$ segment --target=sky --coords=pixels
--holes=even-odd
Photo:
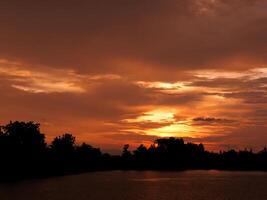
[[[207,149],[212,151],[249,148],[256,150],[262,149],[267,143],[267,0],[261,0],[97,0],[67,0],[63,1],[9,0],[0,2],[0,84],[1,98],[0,123],[5,124],[12,120],[34,121],[40,123],[48,141],[59,135],[67,132],[75,135],[78,143],[84,141],[109,152],[118,152],[124,144],[129,144],[133,148],[142,143],[149,146],[158,137],[183,137],[187,142],[203,143]]]

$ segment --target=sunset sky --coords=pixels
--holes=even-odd
[[[210,150],[250,148],[257,150],[263,148],[267,143],[267,0],[261,0],[63,0],[47,0],[43,1],[33,0],[9,0],[0,2],[0,78],[1,98],[0,123],[5,124],[12,120],[31,120],[41,123],[41,129],[46,135],[48,141],[58,135],[68,132],[75,134],[77,142],[84,141],[110,152],[115,152],[121,149],[123,144],[128,143],[133,147],[140,143],[149,144],[157,137],[182,137],[191,142],[202,142]]]

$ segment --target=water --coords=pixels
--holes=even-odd
[[[78,175],[45,179],[41,180],[30,180],[0,185],[0,199],[3,200],[90,200],[179,200],[230,200],[234,199],[247,200],[263,200],[267,199],[267,173],[263,172],[230,172],[209,170],[211,171],[195,171],[173,172],[157,172],[151,171],[141,172],[131,171],[127,172],[115,171],[90,173]]]

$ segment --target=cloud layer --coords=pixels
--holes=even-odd
[[[114,149],[126,142],[134,144],[142,142],[147,144],[157,136],[170,136],[185,137],[192,141],[200,141],[206,143],[212,149],[226,148],[231,146],[261,148],[267,141],[266,129],[267,81],[267,12],[267,2],[263,0],[172,0],[168,1],[156,0],[75,1],[69,0],[56,2],[51,0],[43,1],[26,0],[26,1],[12,0],[0,3],[0,43],[0,80],[2,113],[0,118],[1,124],[11,120],[35,120],[41,122],[44,130],[50,138],[65,131],[73,132],[78,135],[78,139],[102,146],[107,149]]]

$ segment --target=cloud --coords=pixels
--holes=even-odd
[[[192,120],[194,123],[194,125],[211,125],[218,124],[223,125],[232,124],[236,122],[235,120],[225,119],[220,118],[206,117],[197,117]]]
[[[124,141],[136,138],[135,142],[150,139],[150,135],[165,136],[169,135],[186,136],[192,139],[206,140],[212,146],[233,145],[234,141],[241,146],[249,142],[249,137],[242,138],[241,131],[245,131],[244,127],[252,129],[255,138],[262,137],[265,132],[264,126],[266,122],[265,109],[267,105],[267,55],[267,22],[267,3],[263,0],[153,0],[76,1],[72,0],[58,1],[11,0],[0,2],[0,55],[1,123],[19,119],[39,121],[44,124],[44,130],[50,137],[65,131],[76,133],[78,139],[83,138],[96,144],[110,145],[114,148],[119,145],[120,138]],[[263,144],[255,139],[254,143]]]
[[[33,66],[29,66],[24,63],[20,63],[3,59],[0,62],[0,76],[10,82],[11,87],[27,92],[36,93],[56,93],[54,92],[63,93],[84,93],[88,89],[87,86],[98,81],[105,80],[117,80],[121,78],[119,75],[113,74],[84,75],[78,74],[73,70],[55,69],[47,67],[41,66],[36,67],[40,69],[33,69]]]
[[[47,71],[43,71],[29,70],[22,64],[17,64],[9,61],[5,61],[0,63],[0,76],[5,78],[10,82],[12,87],[21,90],[28,92],[37,93],[45,93],[62,92],[81,93],[86,91],[79,83],[79,76],[70,70],[55,70],[51,69]]]
[[[234,98],[243,99],[245,103],[252,104],[260,104],[267,103],[267,99],[266,92],[256,91],[250,91],[248,92],[235,92],[227,94],[225,94],[223,95],[227,97]]]
[[[10,120],[34,120],[44,123],[45,130],[50,132],[49,138],[65,131],[76,133],[79,141],[83,138],[93,139],[94,144],[108,145],[108,141],[119,146],[119,141],[103,139],[106,135],[123,134],[144,135],[162,137],[172,136],[183,137],[189,137],[193,140],[202,138],[206,138],[206,142],[211,142],[209,137],[216,136],[218,145],[220,144],[219,140],[243,126],[263,125],[266,119],[263,112],[259,112],[261,103],[252,103],[248,104],[245,100],[254,96],[259,102],[259,96],[243,92],[249,90],[253,91],[256,87],[263,90],[261,96],[264,96],[265,79],[263,75],[255,76],[240,76],[236,79],[223,77],[204,78],[199,71],[196,72],[197,76],[193,73],[186,83],[182,81],[168,82],[137,81],[111,73],[109,74],[82,75],[73,71],[53,69],[48,67],[43,67],[35,69],[24,64],[5,60],[1,63],[11,68],[0,68],[0,75],[1,89],[5,95],[1,98],[2,114],[1,122]],[[58,90],[53,91],[48,87],[42,88],[50,92],[35,92],[22,90],[14,87],[15,83],[26,86],[26,82],[32,89],[34,85],[32,80],[38,78],[43,82],[52,82],[56,80],[72,82],[85,90],[83,92],[65,91],[54,86]],[[195,117],[197,116],[221,116],[219,117]],[[241,99],[245,101],[240,102],[232,99]],[[241,96],[233,96],[236,92]],[[142,140],[135,139],[135,143]],[[230,86],[235,82],[235,87]]]
[[[266,42],[265,37],[267,30],[266,24],[267,16],[265,11],[266,7],[266,1],[244,1],[236,0],[232,1],[218,0],[214,1],[206,0],[179,0],[163,1],[159,0],[131,1],[125,1],[117,0],[113,2],[93,1],[88,2],[68,0],[63,3],[56,3],[52,1],[40,2],[28,1],[23,4],[16,0],[1,3],[1,20],[0,24],[3,29],[0,35],[0,56],[21,60],[27,63],[52,66],[56,68],[70,69],[74,68],[80,73],[102,73],[128,74],[130,70],[139,76],[145,77],[154,73],[153,79],[159,79],[173,77],[173,73],[165,74],[165,70],[176,72],[191,69],[217,69],[226,68],[230,70],[234,68],[239,69],[249,68],[266,64]],[[137,65],[134,63],[142,63],[145,67]],[[124,63],[131,63],[131,66]]]

